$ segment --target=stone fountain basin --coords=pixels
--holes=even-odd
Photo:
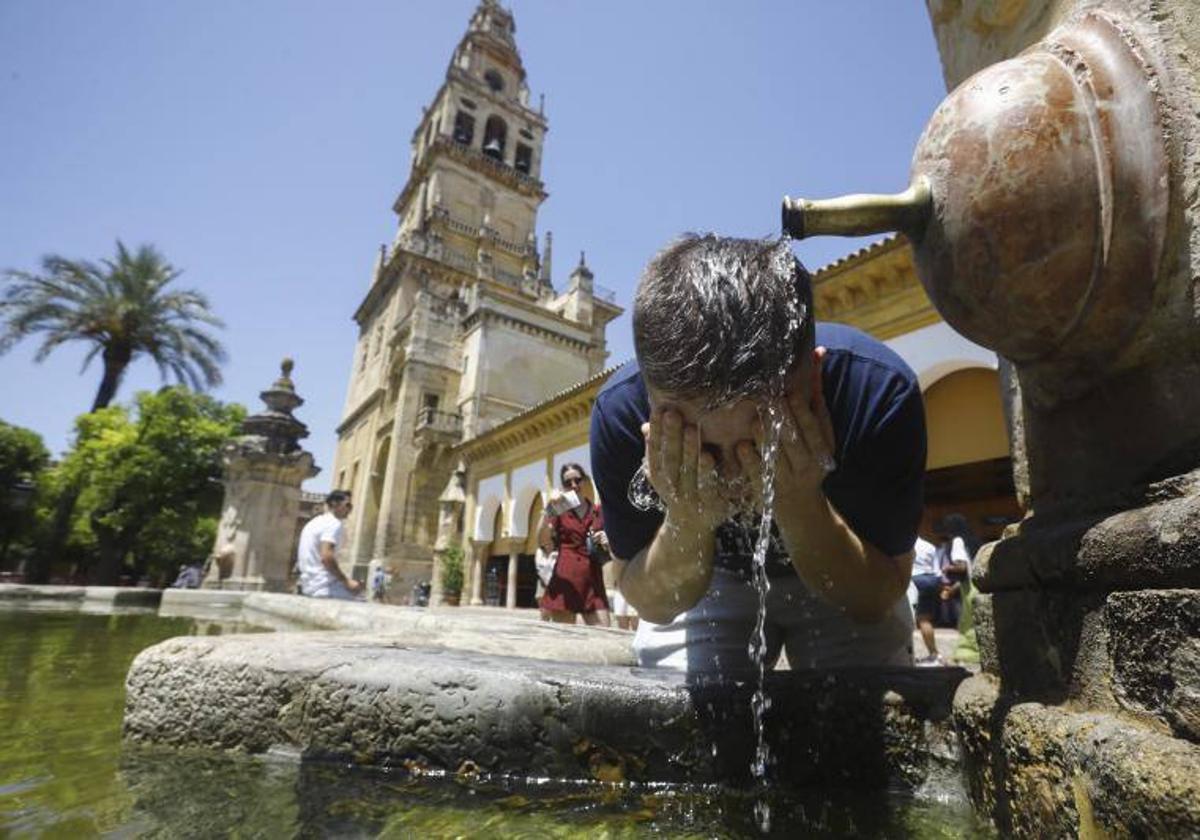
[[[492,773],[531,778],[694,783],[747,781],[754,742],[750,705],[753,686],[743,681],[689,679],[680,674],[615,665],[561,662],[415,645],[401,635],[338,632],[176,638],[147,649],[136,658],[128,674],[124,734],[130,740],[170,745],[242,751],[299,753],[300,758],[454,773]],[[885,786],[898,780],[917,785],[931,769],[953,760],[953,734],[948,722],[953,693],[967,673],[959,669],[864,669],[776,672],[768,675],[766,729],[774,760],[770,771],[777,781],[800,784]]]

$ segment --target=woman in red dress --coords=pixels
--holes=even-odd
[[[539,606],[556,622],[574,623],[579,614],[588,625],[610,626],[609,605],[602,575],[602,565],[589,550],[589,533],[593,544],[607,550],[607,538],[603,531],[602,510],[580,491],[589,480],[581,465],[569,462],[561,467],[560,478],[563,490],[552,492],[538,534],[539,543],[545,552],[558,550],[558,559]],[[551,514],[563,498],[563,491],[579,493],[580,505],[556,515]]]

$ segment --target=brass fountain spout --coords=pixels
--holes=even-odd
[[[928,220],[933,208],[932,192],[928,178],[919,174],[905,191],[895,194],[853,194],[830,199],[818,200],[784,197],[782,208],[782,224],[784,232],[796,239],[822,235],[858,236],[897,231],[905,232],[911,238],[918,239]]]
[[[852,195],[825,200],[783,199],[782,228],[794,238],[828,235],[857,236],[899,231],[908,237],[917,274],[940,315],[963,336],[1016,362],[1056,371],[1043,377],[1046,395],[1061,395],[1086,385],[1087,376],[1124,353],[1155,302],[1155,284],[1165,240],[1170,183],[1161,104],[1130,27],[1104,10],[1090,10],[1060,27],[1019,56],[985,68],[951,93],[931,117],[914,153],[907,190],[896,195]],[[1026,382],[1025,396],[1038,396],[1031,380]]]

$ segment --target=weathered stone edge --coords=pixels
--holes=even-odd
[[[996,679],[980,674],[963,681],[954,698],[954,718],[964,749],[969,791],[977,808],[991,816],[1003,833],[1019,837],[1200,837],[1200,747],[1113,714],[1075,711],[1061,707],[1005,701],[999,693]]]
[[[408,648],[398,639],[355,639],[346,634],[313,633],[300,635],[179,638],[148,648],[135,661],[128,676],[125,733],[130,740],[252,752],[281,748],[312,758],[385,766],[408,765],[453,772],[464,768],[529,777],[705,783],[747,772],[752,746],[747,683],[688,684],[681,675],[607,666],[581,665]],[[774,704],[767,721],[779,747],[777,772],[788,781],[881,785],[898,776],[916,783],[925,770],[927,722],[946,712],[958,674],[925,674],[911,674],[774,674],[767,691]]]

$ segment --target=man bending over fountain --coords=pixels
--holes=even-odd
[[[792,254],[788,243],[687,235],[657,254],[645,270],[634,302],[633,323],[637,360],[616,372],[597,396],[591,422],[591,457],[622,592],[643,618],[634,645],[641,665],[742,675],[752,669],[749,647],[760,603],[751,572],[764,501],[774,501],[770,540],[763,542],[769,586],[765,618],[767,668],[785,647],[791,668],[912,663],[912,615],[905,596],[922,504],[926,441],[923,403],[915,375],[895,353],[860,331],[842,325],[813,323],[811,277]],[[774,467],[774,497],[763,491],[764,450]]]

